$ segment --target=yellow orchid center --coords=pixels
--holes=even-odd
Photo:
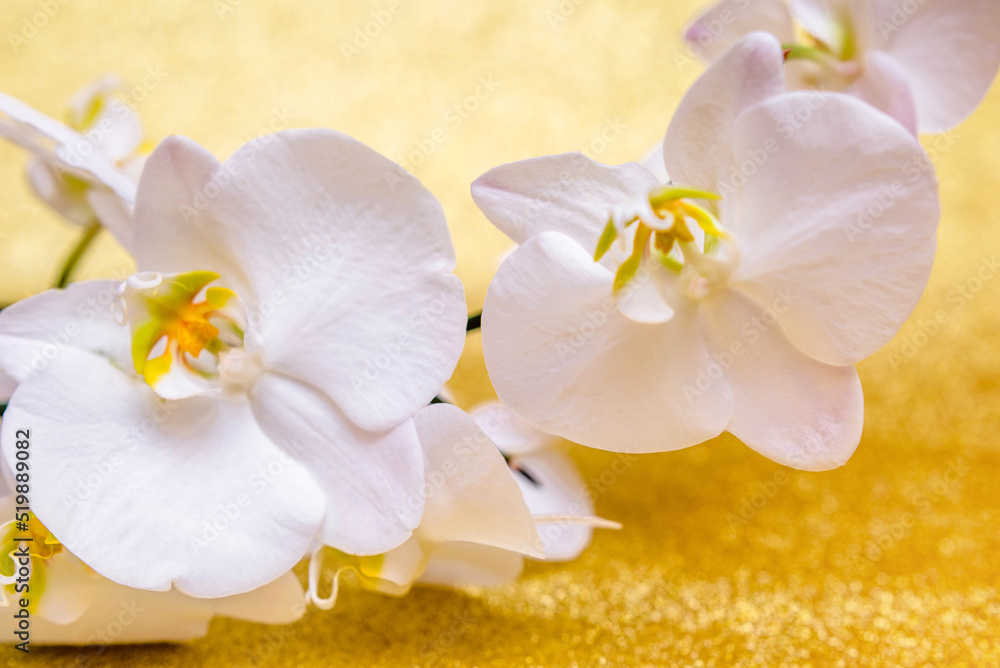
[[[63,551],[63,547],[33,513],[28,512],[26,521],[11,520],[0,527],[0,578],[7,593],[14,599],[26,598],[30,599],[29,612],[35,612],[38,602],[45,590],[46,578],[45,562]],[[29,591],[31,596],[25,596]]]
[[[615,275],[614,288],[616,292],[624,288],[635,275],[644,259],[653,260],[681,276],[686,286],[690,283],[689,297],[700,298],[707,296],[705,286],[717,286],[725,282],[738,260],[732,236],[725,230],[711,211],[694,200],[713,202],[722,199],[714,193],[695,189],[666,185],[653,188],[644,199],[619,208],[612,213],[599,241],[594,256],[595,261],[600,261],[611,248],[615,241],[627,234],[634,224],[634,233],[630,255],[620,263]],[[699,245],[692,230],[694,226],[704,233],[704,243]],[[719,254],[724,245],[728,252]]]
[[[243,332],[239,325],[225,309],[236,296],[231,289],[220,287],[207,287],[220,276],[212,272],[197,271],[165,277],[157,275],[138,275],[126,281],[123,288],[132,329],[132,358],[135,369],[151,386],[155,386],[172,368],[178,361],[194,374],[204,375],[208,372],[192,363],[205,352],[217,356],[242,342]]]

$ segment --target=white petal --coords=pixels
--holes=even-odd
[[[651,148],[644,157],[641,164],[654,176],[658,183],[663,184],[669,183],[670,179],[664,163],[663,152],[663,145],[662,141]]]
[[[702,312],[721,366],[734,394],[735,411],[727,430],[760,454],[784,465],[803,470],[818,471],[833,469],[845,464],[860,443],[865,405],[858,374],[852,366],[829,366],[807,357],[792,345],[773,321],[768,326],[763,307],[731,289],[707,302]]]
[[[94,124],[100,131],[98,146],[113,160],[125,159],[138,149],[142,139],[143,133],[141,122],[138,116],[130,106],[121,100],[117,99],[110,99],[107,104],[107,108]]]
[[[847,4],[842,0],[789,0],[789,10],[791,14],[802,26],[807,33],[837,52],[841,49],[843,37],[841,26],[835,15],[847,8]],[[855,21],[857,16],[850,16]]]
[[[909,77],[898,61],[889,53],[876,50],[868,53],[866,64],[861,77],[846,91],[896,119],[912,134],[917,135],[917,112]]]
[[[706,60],[714,60],[742,36],[752,31],[764,31],[772,34],[783,43],[794,41],[795,34],[791,16],[785,0],[721,0],[703,13],[687,28],[684,35],[685,39],[692,50]]]
[[[188,597],[176,591],[164,592],[152,592],[125,587],[99,577],[93,602],[84,615],[71,624],[59,624],[38,616],[33,620],[31,641],[40,645],[79,645],[102,646],[107,644],[170,642],[184,642],[205,636],[212,616],[210,601]]]
[[[151,156],[144,170],[136,216],[139,267],[160,271],[212,270],[226,277],[242,273],[191,248],[206,246],[230,247],[242,261],[251,295],[235,287],[250,307],[247,347],[262,350],[268,368],[301,379],[326,393],[357,425],[374,430],[393,428],[429,402],[452,373],[464,345],[466,310],[461,282],[452,274],[455,259],[442,209],[436,199],[413,177],[399,172],[398,166],[347,135],[325,130],[293,130],[245,145],[213,173],[212,159],[191,143],[170,139]],[[178,195],[163,198],[161,180],[171,175]],[[190,205],[196,192],[202,192],[204,208]],[[147,228],[155,228],[155,239],[143,237]],[[189,207],[177,212],[186,199]]]
[[[436,547],[432,557],[425,570],[419,579],[419,583],[452,587],[473,586],[497,586],[514,581],[519,577],[523,568],[523,558],[518,553],[487,546],[467,543],[445,543]]]
[[[265,374],[250,393],[254,412],[264,431],[308,468],[325,496],[326,515],[320,536],[324,543],[349,554],[368,555],[384,553],[405,541],[419,522],[424,509],[424,470],[420,444],[413,424],[409,421],[388,432],[366,432],[353,425],[329,400],[300,382],[273,374]]]
[[[376,585],[388,582],[391,586],[375,587],[384,593],[393,593],[398,590],[401,594],[407,592],[420,575],[425,567],[428,556],[427,551],[433,549],[433,543],[423,543],[418,535],[414,534],[402,544],[383,555],[377,574],[378,581]]]
[[[612,293],[613,275],[572,240],[557,232],[547,232],[525,243],[505,262],[491,284],[483,312],[483,344],[486,363],[501,401],[539,429],[591,447],[624,452],[652,452],[672,450],[698,444],[721,433],[731,414],[731,395],[723,382],[697,397],[690,391],[711,359],[701,337],[692,305],[682,303],[671,321],[654,325],[636,323],[620,313]]]
[[[9,400],[17,384],[15,380],[8,375],[0,371],[0,404],[6,404]],[[4,496],[2,492],[0,492],[0,496]]]
[[[586,484],[572,460],[563,452],[554,449],[520,456],[511,462],[515,475],[532,515],[536,517],[557,515],[592,516],[595,510],[588,493]],[[592,530],[589,526],[564,522],[540,522],[538,526],[545,552],[545,561],[568,561],[577,558],[591,542]]]
[[[98,587],[98,583],[101,578],[70,553],[64,551],[45,561],[42,566],[45,571],[45,587],[38,601],[38,615],[56,624],[69,624],[79,619],[93,603]]]
[[[48,150],[54,150],[55,155],[66,169],[82,174],[86,178],[109,188],[129,204],[135,200],[135,183],[115,167],[111,160],[98,145],[67,127],[37,111],[19,100],[0,93],[0,114],[4,114],[20,125],[23,130],[13,129],[5,133],[24,147],[37,153],[44,153]]]
[[[470,416],[502,453],[509,455],[523,454],[546,448],[558,441],[558,438],[540,431],[520,418],[511,410],[498,401],[483,403],[468,413]]]
[[[783,53],[779,42],[774,36],[758,32],[744,36],[708,68],[686,93],[674,115],[665,138],[663,150],[666,169],[675,184],[716,192],[721,190],[720,184],[727,183],[733,176],[737,163],[748,156],[733,151],[734,122],[743,111],[754,104],[785,91]]]
[[[610,166],[594,161],[579,152],[525,160],[496,167],[478,178],[472,185],[473,199],[491,222],[510,238],[520,244],[546,231],[557,231],[567,235],[593,254],[613,209],[624,202],[645,196],[659,182],[648,170],[636,163]]]
[[[126,249],[131,251],[133,240],[132,212],[126,204],[118,197],[109,191],[98,189],[91,189],[86,194],[86,201],[94,215],[98,220]]]
[[[117,296],[117,282],[97,280],[70,284],[66,289],[52,289],[11,305],[0,312],[0,366],[11,380],[19,381],[45,368],[64,351],[72,348],[85,350],[112,361],[122,368],[129,368],[131,357],[128,330],[116,324],[112,316],[111,305]]]
[[[657,260],[646,259],[643,265],[645,273],[628,284],[628,290],[621,291],[618,298],[618,309],[626,316],[637,323],[654,324],[666,323],[673,318],[675,311],[666,298],[673,293],[663,289],[665,284],[676,285],[677,275],[671,273]],[[697,243],[702,243],[703,233],[696,236]]]
[[[921,132],[934,133],[946,130],[960,123],[976,108],[988,91],[1000,65],[1000,4],[994,0],[928,0],[918,3],[892,3],[903,9],[894,9],[888,21],[882,24],[882,28],[889,36],[887,49],[900,63],[909,76],[917,109],[918,125]],[[909,14],[904,10],[914,4],[920,6],[916,12]]]
[[[775,127],[798,109],[811,108],[811,119],[798,130],[775,139],[777,148],[749,182],[743,194],[744,219],[739,223],[743,263],[733,281],[775,311],[791,341],[812,357],[829,364],[850,365],[877,351],[895,334],[914,309],[927,282],[934,257],[939,207],[935,175],[919,143],[900,124],[848,95],[793,92],[760,104],[738,120],[736,151],[760,145],[764,138],[774,138]]]
[[[239,235],[207,210],[213,197],[217,197],[222,185],[233,178],[210,153],[193,141],[182,137],[173,136],[167,138],[155,149],[146,162],[139,185],[135,210],[133,251],[139,271],[151,271],[167,274],[195,271],[214,271],[222,276],[221,283],[237,291],[245,301],[252,297],[252,287],[240,254]]]
[[[86,195],[72,190],[66,187],[66,183],[51,160],[36,158],[30,161],[27,170],[29,183],[37,196],[55,211],[68,221],[76,225],[85,226],[92,222],[95,214],[89,206]],[[111,198],[118,199],[111,191],[105,191]]]
[[[325,500],[308,472],[260,433],[245,401],[202,397],[176,402],[162,402],[140,381],[128,378],[106,361],[68,347],[45,370],[21,382],[2,423],[3,453],[9,465],[13,464],[15,430],[31,426],[33,474],[32,506],[39,519],[67,549],[104,576],[127,586],[163,591],[174,585],[181,591],[205,598],[246,592],[280,577],[304,556],[321,523]],[[114,527],[114,543],[107,541],[109,527]]]
[[[265,624],[289,624],[299,619],[304,615],[306,607],[304,590],[294,572],[288,572],[274,581],[250,592],[233,596],[208,600],[215,615]]]
[[[470,542],[508,549],[539,557],[543,554],[535,526],[520,490],[496,446],[468,415],[459,408],[446,404],[428,406],[415,416],[414,421],[424,450],[427,494],[426,509],[419,528],[421,540],[433,542],[454,541]]]

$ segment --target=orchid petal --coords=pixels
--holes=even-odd
[[[733,136],[735,120],[745,110],[756,103],[783,92],[785,88],[782,48],[776,38],[765,33],[756,32],[741,38],[707,69],[688,91],[680,103],[667,132],[663,147],[666,168],[674,183],[720,194],[733,179],[738,163],[748,157],[733,150]]]
[[[908,76],[916,106],[919,131],[927,133],[942,132],[957,125],[970,115],[987,94],[1000,66],[1000,4],[994,0],[929,0],[919,3],[916,12],[911,14],[903,9],[910,7],[910,3],[894,3],[893,13],[879,27],[887,36],[886,50],[897,60]]]
[[[791,341],[805,353],[827,364],[844,365],[856,363],[885,345],[912,313],[929,278],[935,251],[939,206],[935,174],[918,142],[902,126],[849,95],[792,92],[759,104],[738,120],[736,152],[758,145],[766,137],[772,137],[776,125],[800,108],[812,108],[809,124],[777,140],[777,148],[743,192],[744,217],[740,224],[743,261],[733,282],[772,309]]]
[[[473,199],[489,220],[508,237],[520,244],[547,231],[558,231],[569,237],[593,254],[610,215],[617,205],[632,199],[641,198],[658,182],[650,172],[636,163],[610,166],[595,162],[579,152],[525,160],[496,167],[478,178],[472,185]]]
[[[707,301],[701,315],[734,396],[735,410],[727,430],[757,452],[781,464],[802,470],[821,471],[836,468],[846,463],[860,442],[864,411],[864,404],[860,380],[853,366],[830,366],[809,358],[792,345],[776,324],[768,325],[763,314],[767,309],[734,291],[727,291]]]
[[[295,380],[269,373],[264,375],[251,392],[253,411],[263,430],[309,470],[325,497],[326,514],[322,527],[321,538],[324,543],[349,554],[368,555],[384,553],[405,541],[419,522],[424,509],[424,472],[420,441],[411,421],[385,433],[366,432],[358,428],[321,393]]]
[[[794,41],[795,33],[792,18],[785,0],[723,0],[712,6],[698,17],[685,31],[684,37],[691,49],[707,61],[713,61],[742,36],[753,31],[762,31],[770,33],[783,43]]]
[[[2,423],[3,454],[9,466],[15,462],[15,431],[30,425],[32,436],[33,486],[50,492],[32,497],[34,513],[64,546],[102,575],[126,586],[161,591],[172,587],[203,598],[247,592],[284,574],[302,557],[317,534],[325,503],[309,472],[266,438],[257,427],[245,400],[200,397],[171,403],[160,402],[149,388],[94,355],[69,348],[50,361],[44,373],[35,374],[20,384]],[[109,551],[106,538],[108,526],[115,526],[116,548]]]
[[[538,557],[544,556],[535,526],[520,490],[496,446],[468,415],[458,408],[447,404],[436,404],[419,411],[414,420],[424,452],[427,483],[427,504],[419,529],[421,539],[437,543],[445,541],[471,542],[511,550]]]
[[[574,241],[559,232],[546,232],[525,243],[502,265],[488,292],[483,315],[483,345],[487,366],[501,401],[538,429],[590,446],[620,452],[651,452],[673,450],[697,444],[720,434],[732,413],[731,395],[725,383],[716,383],[709,392],[695,392],[698,376],[712,361],[696,327],[695,309],[689,305],[679,307],[670,322],[653,325],[636,323],[620,313],[611,291],[613,276]]]

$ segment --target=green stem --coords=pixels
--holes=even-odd
[[[82,236],[66,260],[64,264],[55,287],[60,288],[64,288],[69,282],[72,275],[83,256],[101,229],[101,224],[95,220],[85,228]]]
[[[468,317],[467,324],[467,332],[471,332],[481,328],[481,316],[482,316],[481,312]]]

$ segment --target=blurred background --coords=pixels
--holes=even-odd
[[[952,132],[923,140],[939,170],[943,208],[937,266],[919,310],[895,340],[860,367],[868,405],[864,440],[848,466],[830,473],[799,473],[771,463],[728,436],[682,452],[636,458],[570,447],[590,486],[600,515],[624,523],[622,532],[600,532],[581,560],[565,565],[529,564],[521,582],[502,588],[461,592],[420,588],[401,600],[361,591],[348,576],[335,609],[281,629],[216,619],[209,638],[192,644],[96,650],[34,648],[29,663],[41,666],[461,666],[996,665],[1000,660],[1000,438],[1000,310],[994,264],[1000,248],[1000,90],[994,90],[975,116]],[[639,159],[660,139],[685,89],[704,68],[681,43],[680,32],[702,3],[692,0],[351,0],[176,0],[154,4],[111,0],[5,0],[0,26],[0,89],[59,119],[70,94],[102,74],[119,74],[153,144],[172,133],[192,137],[222,159],[261,132],[320,125],[346,132],[407,167],[438,196],[448,216],[470,311],[479,311],[490,279],[509,242],[476,210],[469,193],[470,181],[498,163],[577,149],[609,164]],[[29,194],[22,151],[0,143],[0,304],[48,288],[80,233]],[[471,336],[451,387],[464,408],[493,397],[477,335]],[[106,233],[82,264],[81,279],[130,271],[130,260]],[[25,662],[6,645],[0,655],[9,667]]]

